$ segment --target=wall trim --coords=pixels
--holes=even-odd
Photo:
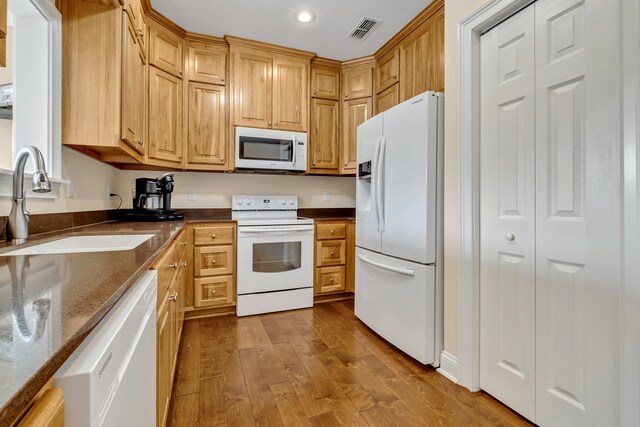
[[[457,376],[458,378],[458,361],[456,357],[445,351],[442,351],[440,358],[440,367],[436,371],[452,382],[458,383]]]
[[[479,151],[480,137],[480,37],[482,32],[490,28],[532,2],[532,0],[491,0],[458,24],[458,46],[459,50],[458,67],[459,74],[458,115],[458,211],[459,215],[458,232],[458,361],[458,383],[473,391],[480,390],[479,368],[480,356],[480,331],[479,327],[480,313],[480,229],[479,183],[480,161]]]

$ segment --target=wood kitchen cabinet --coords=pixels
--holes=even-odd
[[[309,172],[320,174],[338,174],[340,169],[340,104],[337,100],[321,99],[315,98],[311,100],[311,125],[309,135]]]
[[[7,29],[7,25],[8,7],[7,0],[0,0],[0,67],[6,67],[6,47]]]
[[[17,425],[17,427],[64,427],[65,423],[64,415],[65,405],[63,394],[61,388],[52,388],[49,383],[36,399],[31,407]]]
[[[400,44],[400,102],[404,101],[426,91],[444,91],[444,5],[442,5],[417,29]]]
[[[387,53],[376,62],[375,75],[375,83],[376,89],[375,93],[378,94],[388,89],[399,81],[400,60],[399,49],[396,48]]]
[[[399,103],[399,84],[395,84],[376,95],[375,115],[385,111]]]
[[[189,42],[188,47],[188,81],[218,85],[225,85],[227,72],[227,59],[228,49],[224,47],[205,43]]]
[[[359,99],[343,102],[342,115],[342,134],[341,157],[341,165],[340,170],[341,174],[355,174],[357,171],[357,127],[372,116],[372,98],[367,98]]]
[[[362,67],[348,68],[343,69],[341,83],[343,95],[343,100],[350,100],[368,97],[371,97],[373,93],[373,88],[372,84],[373,78],[373,73],[372,64],[369,64]]]
[[[236,249],[236,228],[235,223],[218,223],[214,224],[198,224],[193,227],[193,237],[194,246],[193,251],[194,265],[193,274],[194,278],[193,299],[194,309],[198,309],[218,307],[231,307],[236,305],[235,290],[235,275],[236,263],[235,259]]]
[[[150,26],[149,36],[149,63],[158,68],[177,77],[182,78],[184,62],[183,53],[183,39],[178,35],[172,32],[160,25],[156,24]]]
[[[200,83],[190,82],[188,92],[188,132],[186,148],[188,150],[187,169],[226,170],[227,166],[227,149],[228,145],[227,136],[226,87],[217,85]]]
[[[336,100],[340,100],[340,68],[341,64],[337,61],[334,61],[322,59],[313,59],[311,66],[311,97],[318,98]],[[331,64],[323,66],[324,63]]]
[[[148,157],[152,159],[174,163],[180,166],[183,159],[183,112],[182,108],[183,98],[183,81],[173,75],[151,66],[149,67],[148,120],[149,125],[148,134]]]
[[[315,220],[315,267],[314,278],[314,295],[319,296],[354,290],[354,256],[355,252],[354,237],[355,226],[352,219],[343,220]]]
[[[232,99],[233,125],[238,126],[277,129],[303,132],[307,130],[309,73],[311,53],[278,47],[226,36],[229,43],[232,61]]]
[[[142,3],[142,0],[126,0],[125,9],[129,16],[134,27],[136,35],[142,51],[146,58],[147,52],[146,48],[147,42],[147,22]]]
[[[101,4],[79,0],[70,0],[59,3],[63,22],[62,83],[62,143],[108,163],[125,164],[135,164],[144,162],[145,142],[146,79],[145,74],[146,58],[136,30],[136,24],[127,12],[111,4]]]
[[[185,303],[185,297],[188,273],[188,260],[186,248],[187,242],[187,232],[183,230],[152,268],[158,271],[158,294],[156,350],[157,376],[156,380],[157,406],[157,426],[164,426],[167,421],[180,340],[184,321]]]

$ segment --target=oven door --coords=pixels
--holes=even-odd
[[[238,295],[313,287],[313,225],[290,225],[286,226],[238,226],[237,271],[237,287]]]

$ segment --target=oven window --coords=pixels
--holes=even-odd
[[[239,138],[239,158],[249,160],[260,160],[284,162],[291,162],[293,159],[293,141],[276,139],[241,136]]]
[[[277,243],[257,243],[253,244],[253,272],[270,273],[285,272],[301,268],[301,242],[279,242]]]

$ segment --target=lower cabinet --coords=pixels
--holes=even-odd
[[[63,394],[61,388],[53,388],[51,379],[36,396],[28,406],[28,409],[16,420],[9,425],[20,427],[64,427],[65,421],[64,419],[65,405]]]
[[[187,258],[185,249],[187,234],[184,230],[177,238],[153,267],[158,273],[157,341],[157,387],[157,425],[162,426],[166,425],[169,413],[169,408],[181,334],[184,319],[187,270]]]
[[[349,218],[344,220],[315,220],[315,267],[314,280],[314,295],[318,296],[328,294],[354,291],[355,226],[355,222]]]

